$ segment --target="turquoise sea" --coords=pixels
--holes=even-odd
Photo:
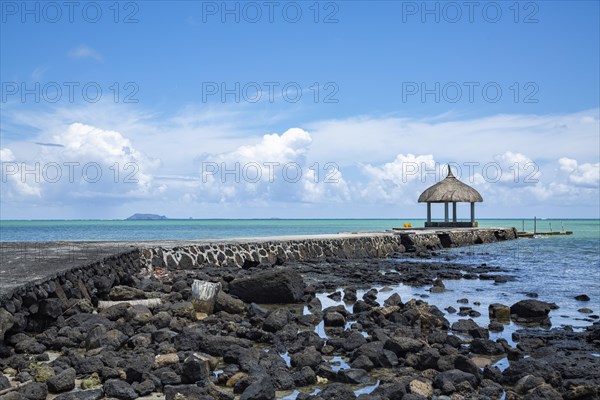
[[[169,220],[147,221],[113,220],[0,220],[0,242],[28,241],[98,241],[175,240],[190,240],[194,239],[275,236],[288,235],[322,234],[342,232],[358,232],[379,231],[396,227],[401,227],[406,223],[411,223],[415,227],[423,226],[424,219],[237,219],[207,219],[205,220]],[[600,233],[599,219],[553,220],[537,220],[537,231],[562,230],[570,230],[576,233],[572,238],[591,237],[599,238]],[[518,229],[533,230],[533,221],[517,219],[479,219],[479,227],[498,227],[513,226]]]

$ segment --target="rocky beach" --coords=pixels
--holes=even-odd
[[[552,315],[561,312],[561,304],[545,301],[532,292],[513,302],[490,301],[484,292],[520,279],[504,266],[464,262],[465,255],[446,255],[441,243],[411,246],[406,240],[384,257],[332,254],[315,255],[309,251],[302,259],[264,258],[240,265],[183,263],[152,262],[154,250],[136,256],[147,261],[140,266],[131,255],[120,259],[104,274],[72,271],[5,298],[0,314],[0,399],[252,399],[557,399],[597,399],[600,388],[600,324],[592,306],[598,302],[583,292],[576,301],[591,308],[583,310],[585,327],[552,326]],[[211,312],[200,311],[192,289],[196,281],[219,283]],[[452,287],[458,283],[487,285],[467,296]],[[453,302],[442,308],[440,298]]]

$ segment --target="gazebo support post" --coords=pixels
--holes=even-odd
[[[446,223],[449,222],[449,211],[448,202],[445,202],[444,205],[444,219]]]
[[[453,207],[452,206],[453,213],[453,222],[457,222],[457,203],[455,202],[452,203]]]
[[[429,202],[427,202],[427,222],[430,223],[431,221],[431,203]]]
[[[474,223],[475,221],[475,203],[473,202],[471,202],[470,205],[471,223]]]

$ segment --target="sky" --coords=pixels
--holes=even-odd
[[[424,218],[425,206],[416,202],[420,193],[444,177],[449,163],[455,175],[481,192],[484,202],[476,207],[479,218],[600,218],[600,10],[598,1],[441,2],[383,1],[228,1],[19,2],[2,0],[0,28],[0,103],[1,219],[121,219],[135,213],[153,213],[179,218]],[[468,205],[461,205],[458,218],[469,218]],[[442,217],[442,206],[433,208],[434,217]]]

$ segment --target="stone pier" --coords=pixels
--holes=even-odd
[[[68,306],[72,299],[88,299],[93,302],[104,299],[113,286],[128,283],[132,275],[144,268],[195,269],[207,266],[218,267],[262,267],[267,268],[287,262],[324,259],[329,257],[347,259],[383,258],[401,255],[405,252],[423,251],[517,239],[516,228],[457,228],[453,229],[417,229],[370,233],[346,233],[325,235],[270,237],[264,238],[181,241],[119,242],[92,242],[0,243],[0,312],[12,314],[13,323],[26,325],[39,314],[52,307],[59,309]]]

